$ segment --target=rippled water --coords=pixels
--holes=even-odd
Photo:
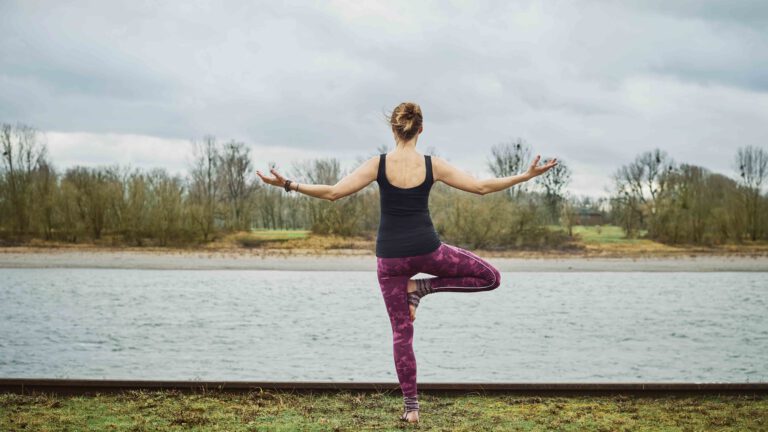
[[[0,274],[0,377],[146,379],[380,381],[396,382],[392,353],[390,325],[374,272],[307,272],[219,270],[1,269]],[[423,298],[416,322],[415,348],[419,382],[629,382],[633,381],[742,382],[768,381],[768,273],[644,273],[640,272],[502,273],[502,286],[493,291],[476,293],[439,293]]]

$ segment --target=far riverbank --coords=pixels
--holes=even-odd
[[[308,250],[251,249],[202,251],[198,250],[168,249],[153,250],[92,248],[84,249],[16,247],[0,248],[0,268],[115,268],[120,269],[205,270],[234,269],[244,270],[343,271],[376,271],[376,256],[368,250],[350,249],[329,250],[319,253]],[[525,257],[504,257],[479,251],[475,252],[503,272],[564,272],[581,271],[670,272],[741,271],[768,272],[768,256],[715,255],[626,257],[613,257],[566,255],[545,255]]]

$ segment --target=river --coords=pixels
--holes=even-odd
[[[171,270],[58,268],[0,268],[0,377],[57,378],[306,381],[397,381],[392,355],[391,329],[374,271]],[[474,293],[437,293],[422,299],[415,324],[415,346],[419,382],[749,382],[768,381],[768,272],[584,272],[502,272],[502,285],[494,291]]]

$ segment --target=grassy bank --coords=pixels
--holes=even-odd
[[[648,397],[608,396],[541,397],[506,395],[472,395],[454,396],[421,394],[421,425],[406,425],[397,420],[403,399],[397,394],[348,392],[303,394],[272,390],[239,394],[217,392],[202,394],[182,394],[175,391],[132,391],[114,395],[68,396],[0,394],[0,430],[71,431],[91,430],[126,431],[207,430],[245,431],[252,430],[333,430],[395,430],[406,429],[463,431],[497,430],[543,431],[548,430],[638,431],[647,430],[768,430],[768,396],[682,396]]]
[[[0,249],[14,251],[53,249],[78,251],[105,250],[167,252],[211,252],[275,254],[293,253],[312,254],[375,254],[375,234],[364,237],[347,237],[332,235],[317,235],[305,230],[255,230],[248,232],[241,232],[226,234],[207,243],[165,247],[147,245],[139,247],[117,243],[112,239],[106,238],[96,243],[80,243],[76,244],[36,240]],[[562,248],[536,249],[475,250],[482,255],[488,257],[535,258],[576,257],[637,258],[648,257],[679,257],[717,255],[738,256],[768,256],[768,242],[748,242],[713,246],[691,245],[669,245],[642,238],[635,239],[625,238],[621,227],[607,225],[603,226],[577,226],[573,228],[574,239]],[[551,230],[563,230],[562,226],[550,226]]]

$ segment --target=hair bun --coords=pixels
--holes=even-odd
[[[401,140],[409,140],[415,136],[422,125],[423,116],[419,105],[412,102],[403,102],[396,107],[389,116],[388,120],[393,130]]]

